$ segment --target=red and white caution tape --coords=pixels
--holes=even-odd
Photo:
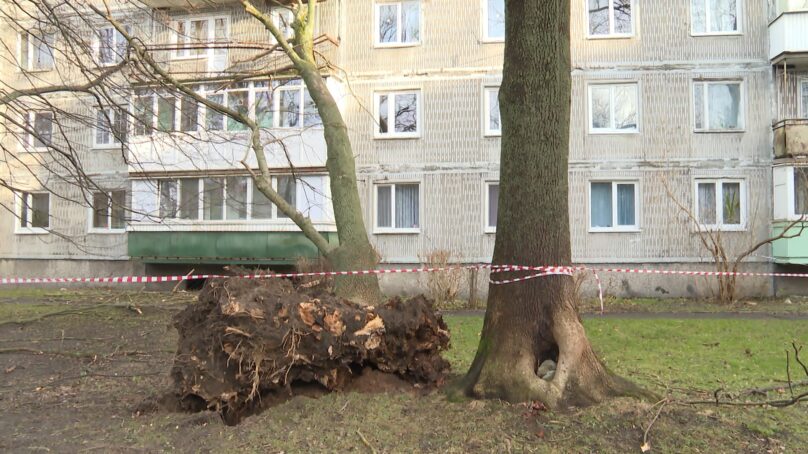
[[[578,272],[592,272],[596,281],[602,312],[604,308],[602,283],[598,273],[642,274],[719,277],[773,277],[808,278],[808,273],[777,273],[755,272],[707,271],[613,268],[592,268],[580,266],[535,266],[476,264],[462,266],[431,267],[319,272],[291,273],[265,273],[238,275],[204,274],[165,276],[131,276],[76,278],[0,278],[0,285],[53,284],[95,283],[106,284],[128,284],[161,283],[220,278],[237,278],[250,279],[283,278],[371,275],[414,273],[426,273],[459,270],[490,269],[492,274],[507,272],[533,272],[527,276],[501,280],[489,279],[492,285],[502,285],[521,282],[541,277],[561,275],[571,276]]]

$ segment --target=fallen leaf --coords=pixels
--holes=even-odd
[[[16,365],[13,365],[5,369],[5,373],[8,374],[12,372],[16,369]]]

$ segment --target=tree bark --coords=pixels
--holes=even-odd
[[[299,1],[292,27],[295,31],[294,46],[286,40],[268,16],[253,6],[250,0],[241,0],[246,11],[265,25],[275,37],[303,80],[317,108],[322,121],[327,149],[326,167],[329,173],[331,194],[339,243],[339,247],[320,250],[335,271],[372,270],[378,266],[378,255],[370,243],[364,223],[356,176],[355,161],[347,127],[336,102],[328,89],[326,82],[320,71],[314,52],[314,25],[316,1],[308,1],[305,9]],[[335,280],[335,290],[337,294],[362,304],[372,305],[381,301],[382,297],[377,275],[337,276]]]
[[[571,91],[569,29],[570,1],[506,0],[506,35],[503,80],[499,93],[502,124],[502,142],[498,226],[493,264],[566,265],[571,263],[568,203],[568,164],[570,101]],[[552,408],[595,403],[611,396],[642,393],[639,389],[608,371],[592,350],[577,312],[573,279],[569,276],[550,276],[511,284],[491,286],[481,339],[475,359],[461,385],[466,394],[480,398],[498,398],[513,402],[540,400]],[[555,374],[547,381],[537,375],[538,366],[549,358],[557,363]],[[497,278],[516,277],[516,273],[502,273]]]

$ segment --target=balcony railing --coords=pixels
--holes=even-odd
[[[774,132],[774,153],[776,158],[792,157],[797,156],[808,156],[808,119],[791,119],[781,121],[775,124],[773,128]]]
[[[808,10],[799,10],[783,12],[769,24],[769,34],[770,46],[769,57],[772,62],[776,63],[785,59],[808,57],[808,24]]]

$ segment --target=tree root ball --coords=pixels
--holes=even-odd
[[[435,311],[431,302],[422,296],[405,301],[395,297],[379,307],[358,305],[332,295],[295,289],[289,281],[278,279],[252,280],[232,278],[211,280],[201,291],[198,303],[191,305],[175,316],[174,324],[179,334],[178,348],[172,370],[174,392],[187,409],[209,408],[220,412],[228,419],[237,419],[255,408],[262,395],[280,390],[290,391],[294,383],[318,383],[328,391],[342,389],[364,368],[369,367],[398,376],[412,383],[439,385],[449,371],[449,363],[440,356],[449,345],[449,332],[440,314]]]

